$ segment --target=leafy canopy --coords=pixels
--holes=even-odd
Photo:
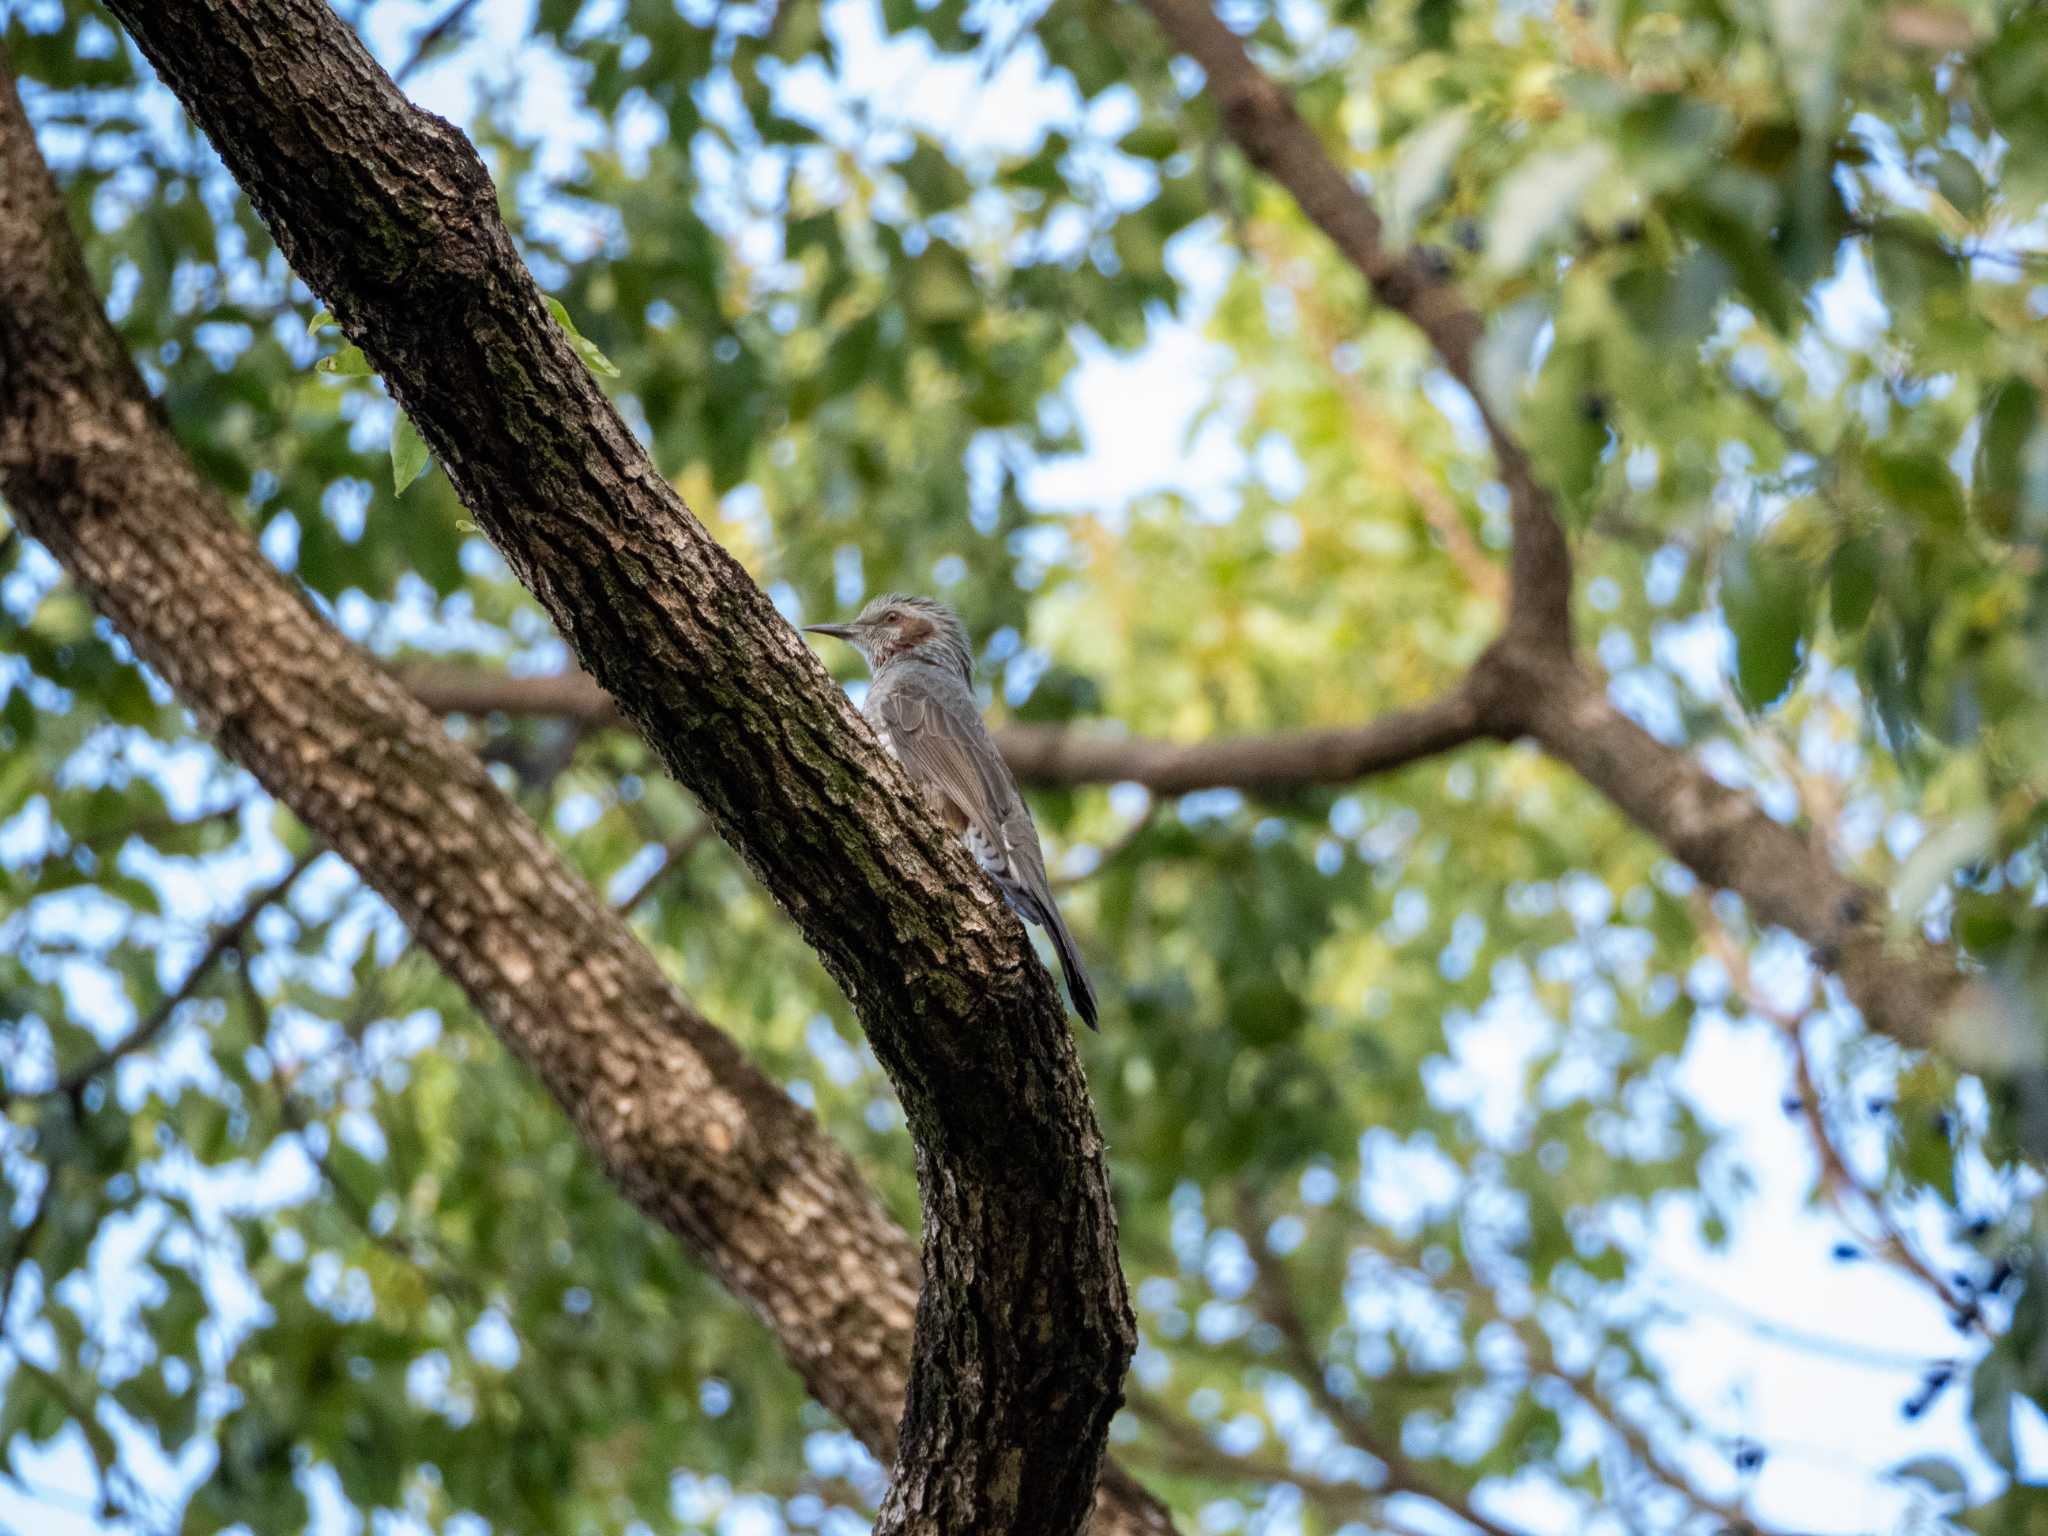
[[[1109,1014],[1088,1061],[1113,1153],[1145,1341],[1118,1448],[1201,1531],[1399,1529],[1430,1503],[1519,1531],[1810,1527],[1837,1506],[1769,1407],[1710,1390],[1664,1322],[1772,1307],[1763,1207],[1810,1200],[1787,1272],[1897,1270],[1884,1318],[1834,1317],[1834,1343],[1876,1355],[1878,1414],[1916,1457],[1891,1478],[1842,1418],[1857,1517],[2035,1530],[2038,1492],[2013,1485],[2015,1397],[2048,1405],[2040,1258],[2011,1075],[1969,1078],[1862,1037],[1786,943],[1757,933],[1568,772],[1525,749],[1479,747],[1354,787],[1258,799],[1083,788],[1034,796]],[[1469,406],[1287,201],[1232,153],[1200,85],[1133,7],[539,0],[520,38],[461,6],[415,78],[462,96],[528,260],[689,503],[793,613],[823,618],[890,587],[943,594],[983,639],[996,712],[1184,738],[1363,720],[1447,684],[1495,629],[1507,516]],[[2040,222],[2048,189],[2048,12],[2032,5],[1333,3],[1229,10],[1337,158],[1371,185],[1396,241],[1430,246],[1489,320],[1483,379],[1573,520],[1582,632],[1634,714],[1814,831],[2016,999],[2040,995],[2047,447]],[[0,1435],[25,1486],[67,1445],[96,1466],[102,1514],[142,1530],[298,1529],[310,1510],[403,1511],[433,1530],[714,1530],[747,1501],[792,1529],[858,1529],[880,1474],[812,1407],[763,1334],[616,1196],[561,1121],[335,859],[320,860],[197,983],[156,1042],[69,1096],[38,1093],[175,995],[217,921],[304,853],[306,836],[212,752],[40,552],[14,539],[0,581],[0,995],[5,997],[8,1371]],[[4,34],[112,312],[196,460],[341,625],[383,655],[545,671],[564,655],[352,348],[339,351],[220,167],[92,4],[23,0]],[[457,722],[698,999],[851,1146],[904,1220],[916,1213],[902,1123],[840,997],[633,739],[536,719]],[[1194,441],[1223,474],[1101,504],[1049,506],[1047,465],[1119,443],[1117,411],[1080,412],[1077,381],[1197,328],[1213,359]],[[354,14],[397,66],[436,13],[376,0]],[[1667,1283],[1683,1256],[1752,1279],[1735,1301]]]

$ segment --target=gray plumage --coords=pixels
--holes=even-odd
[[[808,631],[848,641],[867,659],[873,678],[862,711],[883,744],[1020,916],[1045,928],[1059,957],[1075,1009],[1091,1028],[1097,1028],[1097,1003],[1073,939],[1054,903],[1036,830],[1011,773],[981,720],[972,689],[973,654],[964,626],[950,608],[932,599],[892,593],[872,600],[853,623],[807,626]]]

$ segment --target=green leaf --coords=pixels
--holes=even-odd
[[[973,188],[967,178],[946,154],[927,138],[919,136],[909,156],[897,166],[898,173],[921,210],[927,214],[942,212],[956,207],[967,200]]]
[[[1747,708],[1761,713],[1784,696],[1798,670],[1810,611],[1810,584],[1802,564],[1784,550],[1764,541],[1737,543],[1722,562],[1721,593],[1724,616],[1735,641],[1737,690]]]
[[[795,259],[814,249],[822,251],[829,257],[835,256],[844,248],[839,233],[837,212],[829,210],[789,221],[785,226],[785,251],[789,258]]]
[[[429,461],[429,450],[404,408],[395,408],[389,444],[395,494],[402,494],[424,471]]]
[[[2008,1486],[2004,1493],[1989,1502],[1971,1509],[1958,1518],[1962,1528],[1988,1536],[2038,1536],[2048,1528],[2048,1487],[2017,1483]]]
[[[1154,161],[1162,161],[1170,158],[1179,150],[1181,142],[1179,131],[1171,124],[1158,120],[1147,120],[1135,127],[1118,142],[1117,149],[1134,157]]]
[[[1971,1380],[1969,1411],[1970,1420],[1985,1454],[2008,1474],[2017,1471],[2013,1426],[2013,1398],[2017,1383],[2017,1368],[2003,1351],[1995,1346],[1978,1363]]]
[[[1917,315],[1929,307],[1961,295],[1967,278],[1961,262],[1943,246],[1938,234],[1931,225],[1897,218],[1883,221],[1870,234],[1871,261],[1880,293],[1896,320]]]
[[[316,334],[322,329],[336,324],[335,318],[329,310],[323,307],[317,311],[308,323],[307,330],[308,335]]]
[[[1942,1121],[1935,1115],[1921,1114],[1906,1120],[1897,1155],[1900,1171],[1911,1183],[1933,1190],[1946,1199],[1953,1199],[1955,1159],[1955,1149]]]
[[[1965,501],[1960,484],[1946,462],[1939,455],[1923,450],[1871,447],[1864,453],[1863,468],[1869,484],[1897,509],[1917,515],[1930,530],[1946,533],[1960,532],[1965,523]]]
[[[2030,135],[2039,131],[2044,115],[2048,115],[2048,12],[2018,9],[1971,63],[1978,89],[1997,129],[2021,143]]]
[[[1618,141],[1631,177],[1651,193],[1682,184],[1719,151],[1728,136],[1729,116],[1725,109],[1679,92],[1655,92],[1629,106],[1618,127]]]
[[[1943,888],[1959,867],[1983,857],[1991,850],[1996,833],[1996,820],[1989,812],[1980,810],[1943,824],[1922,839],[1907,858],[1894,883],[1894,903],[1902,918],[1916,922],[1937,893]]]
[[[1787,276],[1784,265],[1769,236],[1778,214],[1777,197],[1773,185],[1726,169],[1674,199],[1669,210],[1675,226],[1697,238],[1724,260],[1744,301],[1762,318],[1779,331],[1792,330],[1799,312],[1799,296]]]
[[[1442,197],[1470,126],[1470,113],[1460,108],[1441,115],[1400,140],[1389,175],[1385,203],[1389,236],[1398,244],[1408,244],[1422,215]]]
[[[1488,230],[1486,262],[1499,272],[1520,271],[1551,236],[1574,218],[1585,195],[1613,165],[1613,151],[1605,142],[1590,142],[1567,150],[1538,153],[1517,170],[1496,199]]]
[[[1228,1021],[1232,1030],[1250,1047],[1272,1047],[1294,1038],[1308,1022],[1308,1011],[1298,993],[1276,978],[1263,978],[1233,989],[1230,999]]]
[[[1880,572],[1880,552],[1877,538],[1870,534],[1856,534],[1844,540],[1830,561],[1830,618],[1837,633],[1846,636],[1859,632],[1868,618],[1876,598]]]
[[[1963,219],[1974,221],[1982,217],[1986,204],[1986,189],[1982,176],[1969,160],[1952,148],[1943,148],[1937,154],[1932,167],[1932,173],[1937,189]]]
[[[904,303],[911,313],[924,323],[956,323],[972,317],[981,308],[981,296],[965,254],[948,242],[935,240],[914,261],[904,287]]]
[[[1970,892],[1958,897],[1953,927],[1959,941],[1976,955],[1984,957],[2004,948],[2018,935],[2019,926],[2009,897],[1979,892]]]
[[[1067,184],[1059,165],[1073,144],[1067,135],[1055,131],[1048,133],[1037,151],[1029,157],[1005,167],[999,174],[999,180],[1010,186],[1040,193],[1057,195],[1066,191]]]
[[[1459,0],[1419,0],[1414,13],[1414,28],[1419,43],[1425,50],[1443,50],[1449,48],[1459,8]]]
[[[550,312],[568,336],[580,359],[594,372],[605,377],[620,377],[620,371],[601,350],[579,332],[565,306],[553,296],[545,296],[545,302]]]
[[[1924,1456],[1910,1459],[1893,1467],[1887,1475],[1894,1479],[1920,1482],[1937,1495],[1946,1498],[1959,1498],[1967,1492],[1967,1480],[1953,1461],[1941,1456]]]
[[[334,353],[319,359],[315,364],[316,371],[329,375],[352,377],[374,377],[375,371],[359,348],[352,344],[345,344]]]
[[[2011,537],[2017,527],[2027,485],[2029,448],[2036,438],[2041,424],[2041,400],[2030,381],[2014,375],[1997,387],[1982,418],[1972,490],[1982,525],[1999,537]]]

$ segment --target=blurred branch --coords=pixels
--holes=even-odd
[[[1196,1425],[1149,1393],[1134,1388],[1128,1395],[1128,1410],[1164,1443],[1158,1446],[1142,1445],[1137,1450],[1148,1462],[1164,1471],[1211,1480],[1228,1485],[1282,1485],[1296,1488],[1334,1527],[1363,1522],[1389,1530],[1404,1529],[1389,1522],[1384,1507],[1389,1494],[1405,1491],[1392,1486],[1375,1489],[1318,1475],[1273,1457],[1229,1452],[1216,1444]]]
[[[1517,1533],[1477,1511],[1463,1493],[1443,1486],[1435,1477],[1411,1461],[1399,1446],[1400,1425],[1379,1426],[1360,1403],[1332,1388],[1329,1373],[1301,1310],[1283,1259],[1267,1245],[1270,1223],[1250,1187],[1238,1185],[1236,1223],[1255,1267],[1250,1299],[1257,1314],[1280,1335],[1282,1354],[1292,1374],[1340,1436],[1386,1468],[1387,1490],[1406,1493],[1432,1501],[1487,1536],[1513,1536]]]
[[[1508,1329],[1520,1342],[1530,1377],[1550,1377],[1568,1390],[1650,1480],[1713,1519],[1727,1536],[1762,1536],[1767,1530],[1740,1508],[1705,1492],[1617,1402],[1592,1370],[1573,1370],[1562,1363],[1543,1323],[1525,1312],[1514,1316],[1503,1310],[1491,1289],[1478,1278],[1448,1282],[1425,1271],[1419,1251],[1392,1244],[1377,1232],[1367,1232],[1354,1212],[1345,1219],[1350,1242],[1386,1266],[1422,1279],[1432,1290],[1453,1292],[1469,1320]],[[1485,1530],[1474,1514],[1430,1483],[1426,1470],[1388,1461],[1385,1432],[1367,1421],[1355,1403],[1331,1389],[1311,1332],[1284,1277],[1284,1260],[1267,1249],[1264,1236],[1270,1224],[1256,1200],[1241,1188],[1236,1223],[1254,1264],[1253,1304],[1263,1320],[1280,1335],[1282,1356],[1334,1429],[1352,1445],[1388,1465],[1390,1480],[1405,1490],[1436,1501]]]
[[[1569,646],[1570,556],[1552,496],[1536,477],[1524,451],[1495,413],[1477,382],[1476,353],[1484,323],[1442,271],[1417,250],[1390,251],[1377,213],[1356,183],[1337,166],[1287,94],[1253,62],[1242,40],[1210,8],[1209,0],[1140,0],[1173,44],[1200,64],[1224,127],[1252,163],[1292,193],[1304,213],[1367,280],[1377,301],[1413,322],[1429,342],[1448,373],[1467,390],[1483,422],[1509,497],[1514,539],[1510,562],[1511,590],[1506,639],[1547,652],[1561,652]]]
[[[1946,1044],[1944,1025],[1965,989],[1954,954],[1917,936],[1899,942],[1886,930],[1884,895],[1843,873],[1818,843],[1771,818],[1754,798],[1720,784],[1693,755],[1654,738],[1614,704],[1602,679],[1575,652],[1571,624],[1572,560],[1554,498],[1478,384],[1475,358],[1484,323],[1447,275],[1415,251],[1388,250],[1380,218],[1356,180],[1339,167],[1287,94],[1253,61],[1243,40],[1202,0],[1139,0],[1174,46],[1199,64],[1224,127],[1252,163],[1292,193],[1302,212],[1367,280],[1376,299],[1414,324],[1479,412],[1509,501],[1512,536],[1508,607],[1500,636],[1476,664],[1460,692],[1477,705],[1482,734],[1534,738],[1708,883],[1738,893],[1761,922],[1781,926],[1805,941],[1821,964],[1835,971],[1871,1029],[1920,1048]]]
[[[239,911],[216,929],[210,942],[179,983],[161,1002],[122,1036],[47,1088],[10,1095],[12,1099],[74,1097],[92,1080],[125,1057],[149,1046],[183,1004],[194,996],[214,967],[231,951],[240,951],[248,930],[263,912],[283,899],[300,878],[326,850],[317,845],[300,856],[282,876],[252,893]]]
[[[1044,787],[1131,782],[1167,797],[1215,788],[1279,791],[1310,785],[1346,783],[1434,756],[1489,734],[1475,698],[1466,689],[1454,689],[1429,704],[1390,713],[1361,726],[1184,744],[1047,725],[1009,724],[994,731],[998,744],[1021,783]],[[418,699],[437,714],[555,715],[606,725],[624,725],[613,701],[588,674],[572,671],[533,677],[510,676],[459,664],[434,663],[403,667],[399,678]]]
[[[1249,240],[1290,294],[1308,340],[1327,367],[1333,387],[1346,412],[1351,433],[1363,446],[1374,467],[1391,470],[1401,489],[1416,506],[1473,592],[1498,604],[1508,599],[1507,579],[1500,565],[1482,549],[1437,477],[1431,474],[1400,432],[1385,417],[1355,374],[1337,365],[1336,357],[1350,330],[1270,237],[1254,233]]]
[[[1797,1110],[1817,1156],[1821,1188],[1862,1247],[1896,1267],[1936,1296],[1960,1330],[1992,1335],[1974,1296],[1964,1296],[1935,1269],[1892,1216],[1883,1189],[1872,1187],[1851,1167],[1831,1126],[1805,1037],[1806,1007],[1783,1009],[1766,998],[1755,980],[1748,954],[1706,903],[1697,902],[1703,944],[1727,974],[1731,988],[1747,1010],[1780,1029],[1792,1066]],[[1876,1229],[1875,1239],[1857,1229],[1858,1211]]]
[[[0,1274],[0,1335],[5,1333],[11,1311],[12,1299],[20,1271],[30,1255],[34,1243],[49,1213],[59,1175],[57,1167],[53,1165],[45,1168],[45,1179],[28,1219],[20,1226],[8,1255],[4,1274]]]
[[[477,6],[479,0],[456,0],[449,9],[417,35],[410,55],[394,74],[393,79],[401,85],[424,64],[433,51],[454,32]]]
[[[1595,512],[1587,524],[1591,532],[1631,546],[1645,554],[1654,554],[1668,547],[1677,549],[1690,556],[1699,554],[1700,539],[1685,531],[1664,529],[1636,518],[1622,505],[1608,505]]]
[[[679,870],[702,844],[714,835],[715,829],[706,819],[664,845],[660,859],[644,878],[615,902],[615,909],[623,916],[633,913],[658,886],[664,878]]]
[[[1550,1377],[1570,1390],[1619,1442],[1646,1474],[1672,1493],[1714,1517],[1723,1536],[1759,1536],[1765,1529],[1740,1507],[1708,1495],[1697,1486],[1690,1475],[1660,1448],[1648,1432],[1617,1403],[1593,1370],[1569,1370],[1558,1358],[1553,1344],[1540,1323],[1532,1321],[1515,1329],[1527,1351],[1532,1372]]]
[[[41,1365],[26,1352],[14,1336],[0,1332],[0,1344],[14,1359],[13,1369],[24,1374],[57,1401],[87,1444],[88,1460],[97,1490],[91,1513],[101,1529],[124,1529],[139,1536],[168,1536],[173,1524],[165,1517],[147,1508],[158,1502],[120,1462],[120,1449],[97,1416],[96,1405],[81,1396],[61,1373]],[[6,1479],[38,1498],[46,1496],[9,1472]],[[124,1491],[117,1495],[117,1482]]]
[[[478,755],[486,763],[501,765],[509,769],[525,790],[544,797],[564,772],[570,767],[587,736],[599,726],[597,721],[572,715],[564,717],[560,726],[547,741],[532,741],[503,737],[487,741],[478,748]]]
[[[23,1373],[60,1404],[63,1410],[79,1428],[89,1447],[88,1459],[98,1490],[96,1517],[102,1523],[112,1523],[131,1518],[112,1491],[112,1469],[101,1463],[99,1452],[104,1441],[104,1427],[99,1425],[93,1405],[81,1398],[59,1372],[50,1370],[33,1359],[12,1336],[0,1336],[0,1341],[14,1358],[14,1369]]]

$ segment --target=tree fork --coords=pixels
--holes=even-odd
[[[1304,213],[1368,281],[1376,298],[1418,328],[1480,413],[1511,508],[1509,609],[1500,635],[1466,681],[1487,717],[1486,735],[1530,738],[1567,765],[1704,880],[1741,896],[1759,921],[1783,927],[1807,943],[1814,963],[1835,972],[1869,1028],[1911,1046],[1970,1055],[1953,1023],[1969,989],[1953,951],[1913,934],[1892,933],[1885,896],[1836,868],[1826,848],[1770,817],[1754,798],[1720,785],[1695,756],[1656,739],[1613,705],[1602,680],[1577,658],[1571,626],[1572,556],[1551,490],[1537,477],[1526,451],[1478,387],[1474,355],[1484,324],[1450,278],[1387,248],[1376,208],[1207,0],[1138,0],[1173,46],[1199,63],[1225,129],[1252,163],[1288,190]]]
[[[331,304],[385,362],[401,397],[462,479],[481,522],[512,544],[545,596],[583,622],[586,660],[612,641],[650,647],[612,669],[636,678],[635,712],[800,923],[848,989],[910,1112],[930,1232],[905,1421],[895,1433],[912,1289],[905,1245],[839,1150],[722,1035],[675,997],[654,962],[415,702],[335,632],[276,574],[179,452],[97,303],[9,83],[0,105],[0,482],[25,528],[48,545],[222,743],[366,875],[553,1092],[629,1196],[686,1240],[773,1327],[819,1397],[898,1470],[885,1515],[892,1529],[1075,1531],[1087,1517],[1132,1338],[1099,1142],[1058,998],[1008,915],[877,752],[828,678],[651,469],[553,325],[511,248],[466,140],[405,104],[324,4],[124,6],[172,80],[202,80],[207,116],[273,222],[305,211],[319,238],[362,232],[362,262],[324,271]],[[1103,1498],[1116,1530],[1167,1531],[1164,1513],[1126,1478],[1111,1474]],[[470,338],[407,331],[387,350],[370,320],[444,310]],[[426,208],[349,196],[403,182]],[[427,356],[446,366],[448,401],[436,406]],[[437,301],[421,305],[405,280],[416,269]]]

